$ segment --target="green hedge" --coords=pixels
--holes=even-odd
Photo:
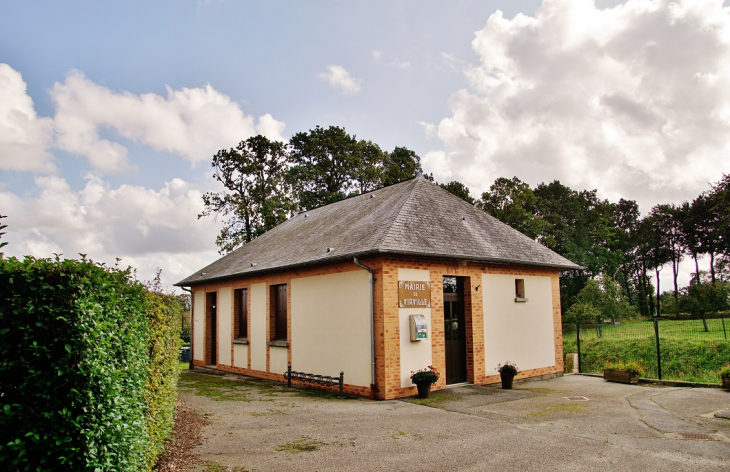
[[[147,369],[147,381],[145,389],[145,399],[148,406],[146,430],[149,442],[145,462],[147,469],[151,469],[163,447],[166,439],[170,437],[174,423],[175,401],[177,394],[178,364],[180,341],[180,304],[177,298],[168,294],[148,292],[148,307],[147,311],[148,331],[150,336],[149,355],[150,359]]]
[[[0,466],[0,470],[95,470],[136,471],[149,469],[164,436],[171,426],[173,398],[161,398],[175,393],[170,380],[177,374],[162,364],[171,360],[161,352],[170,345],[169,334],[174,328],[163,326],[168,316],[156,301],[159,295],[152,295],[125,270],[111,269],[89,261],[36,259],[27,257],[23,260],[0,258]]]

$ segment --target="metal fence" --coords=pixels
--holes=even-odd
[[[646,320],[596,324],[563,324],[563,343],[564,353],[578,353],[579,373],[602,373],[605,362],[617,362],[634,361],[643,365],[646,370],[642,376],[646,378],[711,383],[720,383],[719,369],[730,362],[730,343],[728,336],[729,327],[723,314],[705,318],[662,318]]]

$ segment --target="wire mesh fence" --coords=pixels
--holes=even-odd
[[[668,318],[595,324],[563,324],[563,343],[564,353],[579,353],[579,371],[585,373],[602,373],[604,363],[633,361],[641,364],[646,368],[643,377],[657,379],[712,383],[720,383],[718,372],[722,366],[730,363],[730,342],[728,338],[729,322],[723,314],[707,318],[690,318],[672,319]]]

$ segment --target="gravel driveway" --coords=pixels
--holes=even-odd
[[[196,373],[182,373],[179,396],[188,405],[207,417],[210,423],[203,428],[203,443],[194,450],[204,459],[198,471],[304,471],[449,470],[592,471],[629,470],[659,471],[694,470],[730,470],[730,420],[713,417],[715,412],[730,408],[730,393],[718,389],[639,386],[610,383],[594,377],[567,375],[556,379],[517,383],[513,390],[467,385],[434,392],[429,400],[372,401],[359,398],[341,399],[317,390],[289,389],[280,384],[237,376],[218,376]]]

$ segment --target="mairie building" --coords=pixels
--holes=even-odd
[[[415,395],[410,373],[432,365],[442,374],[434,389],[462,383],[483,385],[501,381],[495,367],[509,360],[521,369],[516,379],[562,374],[563,366],[559,272],[580,267],[422,177],[416,178],[301,213],[175,284],[192,290],[192,352],[194,365],[281,382],[289,365],[293,371],[335,376],[344,371],[344,392],[384,400]]]

